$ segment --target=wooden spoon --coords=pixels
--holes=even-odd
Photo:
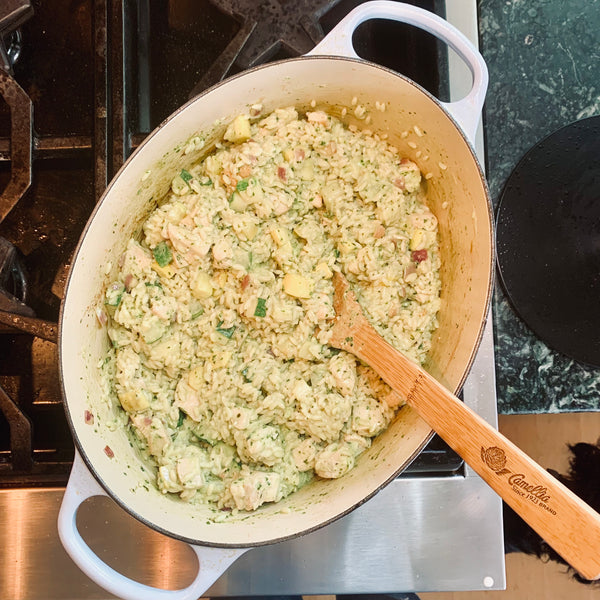
[[[374,369],[446,442],[458,454],[549,544],[575,569],[586,579],[593,580],[600,578],[600,515],[496,430],[425,371],[387,343],[369,323],[343,275],[336,273],[334,277],[334,306],[336,314],[330,345],[351,353]]]

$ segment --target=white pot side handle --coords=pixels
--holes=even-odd
[[[197,555],[199,563],[199,571],[193,582],[188,587],[177,590],[164,590],[139,583],[119,573],[102,561],[90,548],[83,539],[77,529],[76,520],[77,511],[82,502],[91,496],[108,495],[90,474],[78,452],[76,452],[73,467],[59,513],[58,524],[59,535],[64,548],[75,563],[91,580],[112,594],[124,600],[196,600],[201,597],[227,568],[248,549],[244,548],[227,549],[190,545]]]
[[[352,41],[353,33],[360,24],[370,19],[386,19],[398,21],[418,27],[432,34],[452,48],[468,66],[474,79],[469,94],[459,101],[441,104],[459,124],[473,145],[488,85],[488,70],[482,56],[471,42],[457,29],[445,20],[431,12],[408,4],[383,0],[375,0],[361,5],[349,13],[308,55],[334,55],[355,58],[360,58],[354,49]]]

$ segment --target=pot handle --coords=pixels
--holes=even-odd
[[[73,466],[59,513],[58,528],[60,539],[66,551],[79,568],[93,581],[112,594],[125,600],[197,600],[235,560],[248,550],[247,548],[218,548],[190,545],[197,555],[199,563],[199,571],[193,582],[188,587],[177,590],[164,590],[139,583],[119,573],[102,561],[85,542],[77,529],[76,516],[79,505],[89,497],[107,494],[91,475],[77,451],[76,452]]]
[[[368,20],[377,18],[393,20],[413,25],[432,34],[452,48],[468,66],[474,79],[470,92],[462,100],[446,103],[441,101],[442,105],[458,123],[469,139],[473,144],[488,84],[488,71],[483,57],[466,36],[447,21],[429,11],[408,4],[383,0],[375,0],[361,5],[349,13],[308,55],[334,55],[355,58],[360,58],[354,49],[352,41],[353,33],[360,24]]]

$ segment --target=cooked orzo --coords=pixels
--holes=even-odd
[[[427,207],[419,167],[375,135],[344,126],[339,120],[319,110],[300,114],[293,108],[283,108],[265,116],[239,115],[229,126],[213,153],[175,176],[169,193],[143,224],[142,236],[130,240],[103,298],[112,345],[104,368],[110,379],[110,386],[127,415],[130,433],[155,466],[156,484],[163,492],[178,494],[186,501],[214,503],[222,509],[253,510],[266,502],[276,502],[316,478],[338,478],[351,470],[357,458],[388,425],[402,401],[370,369],[348,354],[329,347],[334,271],[344,272],[371,322],[388,341],[418,363],[423,361],[429,349],[440,301],[439,258],[436,218]]]

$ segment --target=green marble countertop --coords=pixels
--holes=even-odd
[[[491,194],[495,205],[510,173],[527,150],[556,129],[574,121],[600,114],[600,0],[572,0],[566,3],[555,0],[479,0],[480,47],[490,72],[490,81],[484,114],[487,154],[487,171]],[[600,369],[582,365],[552,350],[537,338],[513,311],[498,283],[493,302],[495,334],[498,411],[503,414],[526,413],[546,413],[600,410]]]

